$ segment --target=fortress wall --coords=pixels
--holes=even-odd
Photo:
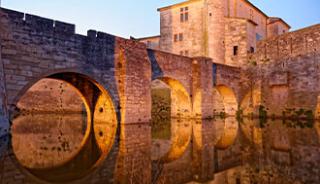
[[[319,52],[320,40],[320,24],[312,26],[303,29],[277,36],[258,42],[257,47],[257,52],[252,57],[258,62],[264,61],[269,63],[282,60],[285,61],[291,58],[299,57],[299,56],[312,54],[318,52]]]
[[[257,62],[262,69],[263,73],[262,78],[262,90],[263,104],[268,110],[270,115],[274,114],[278,116],[282,116],[282,113],[288,111],[288,109],[295,109],[296,112],[300,109],[307,110],[312,110],[314,114],[317,114],[318,99],[320,92],[319,80],[320,78],[320,69],[319,65],[320,57],[320,25],[316,25],[307,28],[275,37],[259,42],[257,52],[248,58],[253,62]]]

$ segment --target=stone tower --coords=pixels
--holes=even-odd
[[[204,38],[206,47],[205,55],[213,59],[213,62],[218,63],[224,64],[225,62],[225,46],[224,42],[225,38],[225,14],[224,16],[225,9],[224,0],[204,0],[204,20],[206,26],[205,27]]]

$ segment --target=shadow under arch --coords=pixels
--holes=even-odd
[[[214,104],[214,108],[216,112],[217,113],[221,112],[225,112],[227,115],[234,116],[236,115],[236,111],[238,110],[238,104],[236,96],[233,90],[230,88],[224,85],[219,85],[214,88],[213,89]]]
[[[184,87],[182,83],[175,79],[168,77],[159,77],[154,80],[159,80],[166,84],[170,88],[171,92],[171,117],[175,117],[184,118],[190,117],[192,110],[191,99],[189,94],[185,87]]]
[[[87,113],[87,127],[85,135],[78,154],[61,165],[57,165],[49,168],[21,168],[27,173],[39,180],[55,183],[68,182],[74,181],[82,178],[96,169],[107,157],[113,146],[117,131],[118,124],[116,111],[114,107],[114,104],[109,92],[99,83],[97,81],[86,75],[74,72],[63,72],[59,73],[55,73],[41,77],[37,80],[30,82],[19,94],[14,101],[15,106],[24,93],[41,79],[52,79],[62,81],[67,83],[74,88],[81,98],[85,106]],[[14,163],[17,161],[17,157],[13,154]]]
[[[238,136],[239,127],[239,123],[237,121],[235,117],[228,117],[228,118],[215,121],[215,129],[216,133],[215,140],[215,147],[218,149],[223,150],[227,149],[234,144]]]

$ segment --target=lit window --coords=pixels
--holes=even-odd
[[[188,7],[183,7],[185,8],[180,8],[180,20],[181,22],[185,22],[188,21],[189,18],[188,9],[189,11]]]

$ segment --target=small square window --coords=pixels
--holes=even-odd
[[[188,7],[185,7],[185,11],[188,11]]]
[[[182,51],[180,51],[180,55],[183,55],[184,52]]]
[[[189,56],[189,51],[187,50],[185,50],[184,54],[185,56]]]
[[[234,46],[233,49],[233,54],[234,56],[238,55],[238,46]]]
[[[250,53],[254,53],[255,52],[255,48],[254,47],[250,47]]]

